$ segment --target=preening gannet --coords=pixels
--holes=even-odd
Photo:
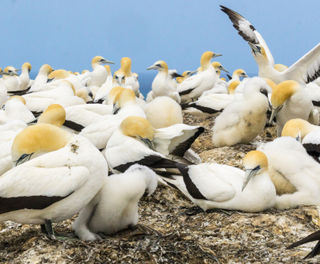
[[[129,167],[123,174],[115,174],[108,177],[105,177],[103,187],[95,197],[80,213],[78,217],[73,224],[73,228],[80,239],[85,240],[94,240],[100,237],[96,233],[113,234],[124,229],[135,226],[138,221],[138,202],[146,190],[149,196],[154,192],[157,186],[157,176],[150,168],[136,164]]]
[[[206,163],[195,165],[183,166],[179,166],[179,170],[183,176],[174,176],[174,179],[163,179],[174,185],[194,203],[200,207],[205,211],[214,208],[219,208],[244,211],[249,212],[259,212],[274,206],[275,202],[276,194],[274,186],[268,174],[268,161],[266,156],[260,151],[251,151],[243,158],[243,164],[245,168],[245,172],[235,167],[219,164],[212,164]]]
[[[272,90],[271,100],[272,108],[272,113],[269,122],[270,123],[276,115],[277,131],[278,136],[280,136],[283,127],[288,120],[295,118],[300,118],[306,120],[310,120],[315,119],[313,116],[313,106],[311,100],[308,96],[303,87],[296,81],[289,80],[279,83],[276,88]]]
[[[107,164],[102,155],[90,142],[81,136],[73,135],[55,126],[47,124],[39,124],[26,128],[16,136],[12,148],[12,153],[13,159],[18,165],[0,176],[0,221],[4,221],[9,220],[21,223],[32,224],[42,224],[43,230],[51,237],[55,237],[50,223],[60,221],[71,217],[85,207],[91,199],[95,196],[102,186],[104,177],[108,175],[108,169]],[[35,155],[39,152],[49,152],[38,157],[20,164],[31,155]]]
[[[152,98],[155,98],[159,96],[166,96],[170,97],[179,103],[180,103],[180,97],[177,91],[177,86],[175,82],[173,82],[171,76],[169,76],[168,71],[168,66],[166,62],[164,61],[158,61],[154,63],[154,64],[147,68],[147,70],[158,70],[158,73],[154,79],[152,83]]]
[[[152,125],[155,128],[159,128],[166,127],[183,122],[182,110],[180,106],[176,101],[169,97],[165,96],[159,96],[147,104],[144,110],[148,120]]]
[[[269,174],[277,190],[276,205],[277,208],[282,209],[296,207],[300,205],[318,205],[320,202],[319,191],[320,193],[320,166],[313,158],[309,156],[300,142],[291,137],[281,137],[259,146],[258,150],[264,152],[268,158],[269,164]]]
[[[209,51],[207,51],[202,54],[200,62],[201,66],[201,70],[196,74],[186,79],[178,85],[178,91],[181,98],[181,101],[185,103],[197,98],[205,91],[211,89],[216,81],[219,79],[215,71],[210,62],[212,58],[218,57],[222,55]]]
[[[19,89],[20,91],[24,91],[28,89],[30,86],[30,79],[29,75],[31,71],[32,67],[30,63],[29,62],[25,62],[22,66],[22,71],[19,77]]]
[[[268,87],[266,82],[261,78],[255,77],[248,80],[244,89],[243,97],[241,97],[237,100],[232,101],[215,120],[213,128],[213,135],[212,137],[213,143],[216,147],[225,146],[230,146],[239,143],[247,143],[254,139],[264,128],[267,120],[266,114],[268,109]]]
[[[251,47],[253,56],[257,63],[259,68],[259,76],[261,77],[268,78],[277,83],[287,80],[294,80],[302,84],[308,83],[318,78],[320,67],[320,44],[317,45],[287,69],[282,68],[282,72],[274,68],[274,60],[270,51],[266,43],[260,34],[250,22],[236,12],[224,6],[220,6],[222,11],[228,15],[233,24],[233,27],[237,30],[239,34]]]

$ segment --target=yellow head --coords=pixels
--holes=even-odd
[[[126,89],[120,86],[115,86],[117,87],[112,88],[109,93],[108,96],[108,102],[109,104],[113,104],[116,96],[123,90]]]
[[[264,79],[270,87],[271,87],[272,91],[276,88],[277,84],[270,79],[268,78],[264,78]]]
[[[47,74],[50,74],[53,70],[51,66],[47,64],[45,64],[41,66],[40,71],[41,71]]]
[[[27,70],[29,73],[31,71],[32,67],[30,63],[29,62],[25,62],[22,66],[22,70]]]
[[[102,64],[108,64],[106,63],[110,64],[114,64],[114,63],[108,60],[107,60],[101,56],[95,56],[92,60],[92,67],[93,67],[97,64],[101,65]]]
[[[3,72],[7,74],[5,75],[11,75],[9,76],[17,75],[16,68],[12,66],[7,66],[4,70]]]
[[[12,159],[17,165],[24,155],[34,155],[45,152],[49,152],[57,150],[65,146],[68,142],[72,135],[62,129],[50,124],[37,124],[28,127],[21,131],[15,138],[12,145]]]
[[[109,65],[104,65],[105,68],[109,76],[110,74],[111,76],[111,69]]]
[[[57,104],[50,104],[47,109],[39,116],[37,124],[45,123],[55,125],[55,126],[60,127],[64,124],[66,116],[66,114],[65,110],[61,105]]]
[[[228,90],[229,94],[234,94],[235,90],[238,86],[240,83],[240,81],[238,80],[234,81],[232,81],[228,86]]]
[[[113,78],[113,82],[119,85],[124,85],[125,83],[125,77],[124,72],[121,71],[121,69],[119,70],[114,72]]]
[[[312,131],[313,127],[312,126],[308,121],[302,119],[296,118],[298,119],[292,119],[286,122],[285,126],[284,126],[282,131],[281,136],[289,136],[294,138],[298,138],[302,140],[306,135],[307,134]]]
[[[287,100],[298,90],[300,86],[298,85],[300,84],[295,81],[291,80],[287,80],[280,83],[272,90],[271,101],[273,108],[277,108],[284,104],[286,100]]]
[[[60,70],[55,70],[51,72],[48,76],[48,79],[64,79],[68,78],[71,74],[67,71],[63,69],[58,69]]]
[[[8,99],[11,100],[17,100],[21,101],[24,105],[26,104],[26,100],[21,96],[12,96]]]
[[[246,72],[242,69],[238,69],[234,71],[233,74],[234,75],[238,76],[239,77],[247,77],[247,76]]]
[[[131,63],[132,63],[130,58],[128,57],[123,57],[121,60],[121,69],[124,73],[126,77],[132,76],[131,75]]]
[[[84,88],[80,89],[76,91],[76,96],[80,97],[81,98],[86,102],[90,100],[90,97],[88,95],[88,91]]]
[[[120,108],[124,106],[127,102],[135,102],[136,100],[135,94],[133,90],[125,88],[119,92],[116,96],[114,100],[114,104],[116,103]]]
[[[221,56],[221,54],[217,54],[211,51],[207,51],[203,53],[200,60],[201,69],[204,70],[205,70],[210,66],[210,62],[212,58],[216,57]]]
[[[127,136],[133,137],[139,139],[146,139],[152,141],[154,137],[154,129],[149,121],[144,118],[136,116],[130,116],[123,120],[120,126],[120,128],[123,134]]]
[[[151,66],[146,69],[149,70],[154,69],[159,71],[163,71],[167,73],[168,73],[168,66],[166,62],[161,60],[157,61]]]

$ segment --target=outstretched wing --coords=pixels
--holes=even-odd
[[[272,55],[266,43],[261,35],[255,28],[251,23],[238,13],[224,6],[220,5],[222,11],[227,14],[233,24],[233,27],[237,30],[239,35],[246,41],[252,44],[258,44],[263,47],[265,51],[269,61],[272,65],[274,64],[274,60]]]

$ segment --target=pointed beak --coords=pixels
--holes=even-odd
[[[55,79],[53,78],[49,79],[47,79],[47,83],[51,82]]]
[[[173,78],[182,77],[183,77],[183,76],[177,73],[173,73],[172,76]]]
[[[245,176],[242,188],[242,192],[245,189],[248,183],[252,177],[256,175],[260,168],[259,166],[253,169],[246,169],[245,172]]]
[[[140,138],[143,143],[147,145],[150,149],[154,149],[154,145],[152,141],[150,139],[144,138]]]
[[[148,67],[147,70],[156,70],[158,68],[154,65],[152,65]]]
[[[278,106],[280,107],[274,108],[272,106],[272,110],[270,118],[268,122],[270,124],[271,124],[274,118],[278,113],[281,109],[282,107],[283,106]]]
[[[225,72],[228,73],[230,72],[227,70],[222,66],[221,65],[220,70]]]
[[[100,63],[105,64],[115,64],[115,63],[106,59],[104,59],[100,61]]]
[[[115,104],[113,104],[113,113],[114,115],[118,113],[120,109],[120,107],[119,107]]]
[[[222,54],[217,54],[215,53],[212,58],[214,58],[222,56]]]

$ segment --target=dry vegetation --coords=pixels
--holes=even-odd
[[[153,195],[142,199],[139,210],[141,227],[134,230],[126,231],[96,242],[86,242],[78,240],[58,241],[52,241],[41,234],[38,226],[24,225],[7,222],[0,224],[0,263],[301,263],[316,263],[320,262],[320,257],[305,261],[303,259],[313,245],[309,244],[292,250],[286,250],[286,246],[295,241],[318,229],[320,225],[318,207],[303,207],[284,211],[270,210],[260,213],[246,213],[234,211],[225,211],[219,210],[208,213],[203,212],[196,215],[189,215],[190,209],[193,205],[175,190],[160,186]],[[193,147],[200,155],[204,161],[217,162],[240,167],[242,157],[250,150],[255,149],[254,145],[241,145],[212,149],[210,131],[213,118],[196,118],[190,115],[185,115],[186,123],[200,124],[208,130],[194,143]],[[71,232],[71,219],[55,225],[56,231],[65,232]],[[262,141],[271,140],[274,135],[273,129],[269,128],[256,139]]]

